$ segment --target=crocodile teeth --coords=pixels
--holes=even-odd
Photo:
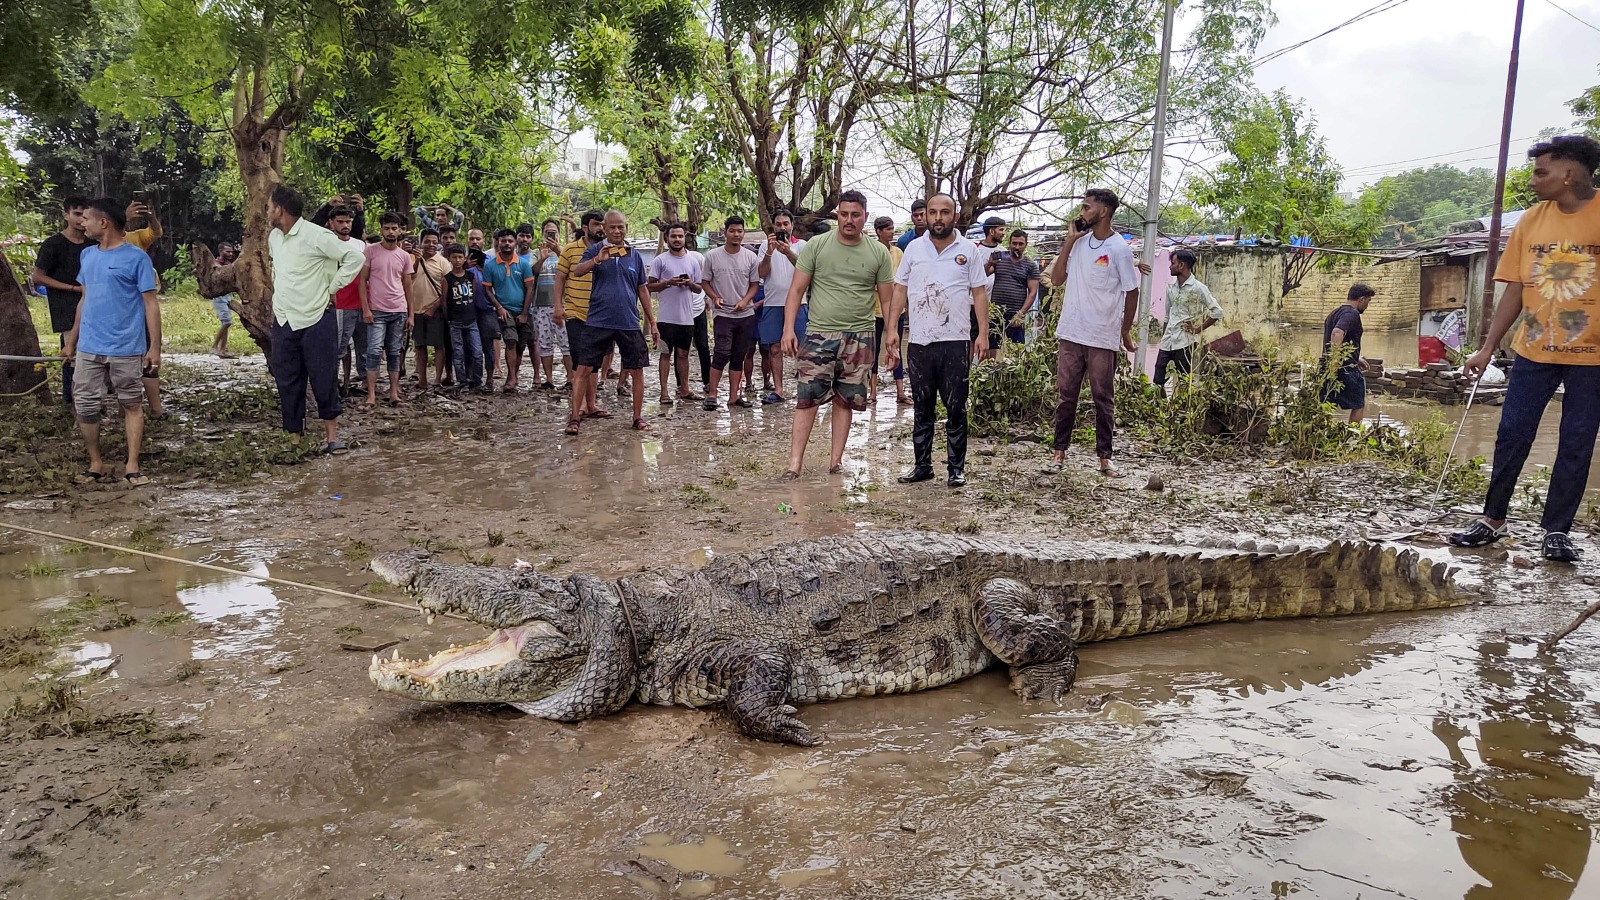
[[[392,653],[391,660],[399,661],[399,651],[397,646]]]
[[[372,656],[370,667],[374,668],[378,667],[380,662],[378,657],[375,652]]]

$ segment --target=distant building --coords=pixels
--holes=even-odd
[[[622,162],[622,154],[613,152],[603,147],[587,146],[576,146],[570,143],[564,149],[562,174],[575,180],[592,181],[602,179]]]

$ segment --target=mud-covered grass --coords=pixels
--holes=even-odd
[[[181,353],[186,352],[202,353],[209,351],[219,323],[210,301],[199,296],[189,284],[177,290],[161,294],[163,352]],[[59,347],[59,337],[52,332],[47,304],[44,297],[32,297],[29,303],[29,309],[41,346],[46,354],[53,354]],[[229,333],[228,350],[237,355],[260,355],[260,349],[248,335],[235,312],[234,324]]]
[[[163,395],[168,414],[156,420],[146,416],[145,446],[141,466],[146,473],[164,481],[191,479],[228,483],[243,481],[275,467],[297,463],[318,454],[317,441],[297,442],[276,426],[278,409],[274,385],[263,375],[249,374],[222,380],[175,362],[163,365]],[[78,426],[59,400],[43,404],[30,400],[0,402],[0,493],[37,493],[68,488],[88,463]],[[113,474],[120,476],[127,446],[120,413],[112,410],[103,418],[100,438],[102,454]],[[120,488],[120,482],[94,487],[101,490]]]

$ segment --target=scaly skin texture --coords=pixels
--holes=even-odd
[[[445,651],[426,661],[374,660],[369,674],[381,688],[417,699],[448,702],[499,700],[545,718],[572,721],[612,713],[631,701],[699,707],[722,705],[740,730],[755,738],[808,745],[818,740],[795,715],[795,704],[938,687],[1004,662],[1011,670],[1013,687],[1023,698],[1059,700],[1076,676],[1076,644],[1216,622],[1415,610],[1461,605],[1474,598],[1456,588],[1451,571],[1413,552],[1358,542],[1270,553],[1194,551],[1057,541],[1008,541],[911,532],[812,539],[717,559],[699,570],[663,569],[627,576],[612,584],[581,574],[562,581],[545,576],[434,562],[416,553],[383,554],[372,561],[375,572],[416,593],[425,612],[459,614],[502,631],[478,645]]]

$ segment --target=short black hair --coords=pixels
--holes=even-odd
[[[441,237],[440,231],[430,227],[422,230],[418,236],[419,240],[425,239],[430,235],[437,238]]]
[[[1173,254],[1173,258],[1181,262],[1192,271],[1198,262],[1198,257],[1193,251],[1186,249],[1180,249]]]
[[[328,220],[344,217],[353,218],[353,213],[351,209],[345,206],[335,206],[329,211]]]
[[[87,204],[87,208],[103,215],[113,223],[119,231],[125,231],[127,224],[124,207],[112,198],[102,197],[94,200]]]
[[[65,198],[62,204],[62,212],[68,212],[88,208],[91,201],[86,197],[79,195],[73,195]]]
[[[299,218],[303,212],[303,201],[299,194],[285,184],[279,184],[274,187],[270,195],[270,202],[284,210],[287,214]]]
[[[914,212],[919,209],[926,209],[927,205],[927,199],[919,198],[914,200],[910,208],[912,212]],[[843,198],[841,196],[841,203]]]
[[[392,211],[383,213],[380,217],[379,222],[380,226],[384,225],[393,224],[399,225],[403,227],[406,225],[406,220],[400,213]]]
[[[580,222],[581,226],[588,226],[591,222],[604,220],[605,215],[602,210],[592,209],[585,212],[582,216]]]
[[[452,256],[457,254],[466,255],[466,250],[461,244],[450,244],[442,250],[443,254],[447,257]]]
[[[436,233],[442,236],[446,232],[459,234],[459,227],[451,223],[444,223],[436,229]],[[432,227],[424,229],[423,233],[425,234],[430,231],[435,231]]]
[[[494,240],[498,241],[501,237],[515,237],[515,232],[509,228],[503,227],[495,231]]]
[[[516,234],[521,236],[525,234],[531,236],[534,234],[534,226],[530,223],[521,223],[516,228]]]
[[[542,221],[540,228],[542,232],[543,227],[549,225],[555,225],[559,228],[560,222],[556,219],[552,218],[548,218]]]
[[[1356,283],[1351,286],[1348,292],[1347,297],[1348,302],[1354,302],[1364,298],[1376,296],[1376,292],[1373,288],[1364,283]]]
[[[1552,159],[1572,161],[1582,166],[1593,176],[1600,167],[1600,142],[1584,135],[1565,135],[1556,137],[1548,141],[1535,144],[1528,152],[1528,159],[1536,159],[1541,156],[1549,155]]]
[[[874,229],[893,228],[896,224],[891,216],[879,216],[874,221],[873,225]]]
[[[782,217],[786,217],[793,221],[794,217],[791,211],[784,207],[779,207],[772,212],[771,217],[774,221],[781,216]]]
[[[725,229],[734,225],[738,225],[743,228],[746,224],[746,223],[743,217],[736,215],[726,217],[724,224]]]
[[[683,230],[687,237],[688,229],[685,223],[681,222],[672,222],[667,224],[663,232],[664,235],[670,235],[671,232],[675,230]]]
[[[841,193],[838,200],[838,204],[849,203],[855,203],[865,209],[867,205],[866,197],[860,191],[854,190],[848,190]],[[926,201],[918,201],[925,209]],[[913,209],[918,208],[916,204],[913,204]]]
[[[1021,228],[1016,228],[1011,233],[1009,237],[1012,238],[1021,237],[1026,240],[1028,238],[1028,234],[1026,230]]]
[[[1109,212],[1115,213],[1120,205],[1120,200],[1113,190],[1102,188],[1091,188],[1085,192],[1084,198],[1094,200],[1107,208]]]

